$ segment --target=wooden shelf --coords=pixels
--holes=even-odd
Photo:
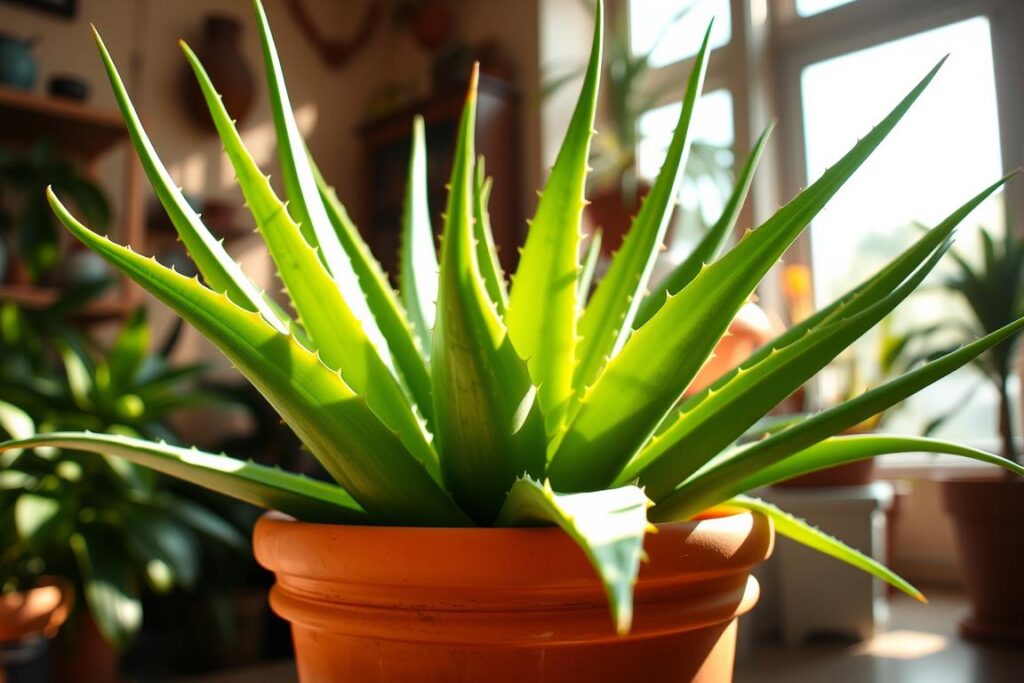
[[[42,309],[53,305],[63,293],[61,289],[54,287],[25,284],[0,285],[0,302],[14,302],[25,308],[32,309]],[[85,307],[74,317],[91,321],[101,321],[125,317],[133,305],[119,288],[113,292],[104,295]]]
[[[31,144],[38,140],[47,139],[53,140],[61,151],[87,162],[91,161],[127,136],[127,131],[118,112],[94,107],[87,104],[8,88],[0,87],[0,140],[20,145]]]

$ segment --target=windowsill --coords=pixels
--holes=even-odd
[[[904,454],[880,457],[876,461],[877,469],[881,479],[912,479],[937,481],[953,477],[972,477],[997,479],[1002,476],[1002,470],[998,466],[948,455]]]

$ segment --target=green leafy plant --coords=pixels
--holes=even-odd
[[[743,433],[907,297],[944,254],[961,219],[1003,184],[1003,179],[983,190],[866,282],[786,332],[707,390],[683,400],[683,392],[761,279],[820,210],[896,125],[935,75],[938,65],[872,130],[824,175],[709,266],[688,267],[643,296],[674,202],[709,53],[707,35],[696,59],[666,161],[623,244],[585,306],[578,299],[580,224],[601,61],[603,16],[598,6],[590,63],[568,131],[533,218],[517,272],[507,286],[487,236],[486,183],[473,156],[476,79],[472,77],[457,140],[439,258],[436,307],[422,278],[437,268],[425,200],[422,130],[415,135],[405,231],[401,296],[394,292],[352,222],[309,158],[293,116],[277,52],[261,4],[255,3],[288,204],[278,197],[244,146],[220,98],[195,55],[183,44],[248,204],[298,315],[293,319],[244,276],[181,196],[147,138],[102,41],[96,40],[145,171],[206,282],[184,277],[87,229],[50,193],[51,204],[70,232],[168,305],[212,341],[265,396],[337,483],[329,484],[211,454],[116,435],[56,433],[5,443],[6,449],[54,446],[114,454],[244,500],[310,521],[428,526],[559,525],[581,546],[607,589],[616,629],[623,634],[631,625],[633,589],[650,523],[683,520],[739,507],[771,516],[779,532],[869,571],[917,597],[921,594],[886,568],[775,508],[743,496],[751,488],[827,466],[903,449],[948,452],[1023,470],[995,455],[931,439],[876,436],[835,436],[977,357],[1024,326],[1024,319],[843,403],[742,446],[734,444]],[[649,318],[633,329],[642,301]],[[740,182],[734,200],[740,205],[748,188]]]
[[[57,223],[45,199],[45,189],[50,185],[72,200],[93,225],[104,229],[110,220],[110,210],[104,191],[73,163],[60,156],[52,142],[44,140],[39,142],[27,151],[0,150],[0,197],[3,201],[3,208],[0,212],[0,228],[12,235],[16,252],[33,280],[37,280],[46,274],[58,261],[59,252]]]
[[[934,336],[939,335],[961,339],[994,332],[1024,315],[1024,240],[1018,239],[1008,226],[1002,239],[985,229],[978,230],[982,256],[979,264],[973,266],[969,259],[953,250],[951,254],[955,262],[956,272],[943,281],[943,286],[966,302],[971,315],[970,320],[948,319],[928,328],[910,332],[911,339],[928,340],[929,345],[935,347]],[[1003,456],[1024,465],[1024,460],[1017,446],[1009,385],[1014,372],[1014,363],[1020,334],[1015,332],[1008,340],[974,359],[973,363],[998,392],[998,426]],[[942,424],[951,415],[942,415],[929,424],[929,433]],[[949,350],[933,351],[929,355],[941,355]]]
[[[23,590],[44,574],[70,579],[104,637],[116,647],[126,646],[142,623],[141,594],[144,586],[159,592],[192,587],[200,574],[199,548],[226,546],[236,552],[247,552],[246,538],[234,527],[189,495],[176,494],[153,472],[105,452],[99,457],[69,448],[8,449],[0,458],[0,591]],[[170,438],[166,417],[175,409],[210,399],[185,384],[203,369],[199,366],[172,366],[164,353],[149,353],[150,330],[141,309],[126,322],[109,348],[103,350],[63,318],[87,299],[77,296],[77,302],[64,299],[45,311],[25,311],[9,303],[0,308],[0,430],[8,438],[32,438],[37,431],[94,430],[120,434],[128,438]]]

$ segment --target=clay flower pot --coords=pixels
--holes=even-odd
[[[628,637],[615,635],[603,589],[579,548],[558,528],[525,529],[356,527],[301,523],[273,512],[260,519],[253,534],[256,559],[277,576],[270,598],[272,608],[292,624],[299,677],[305,683],[401,683],[633,681],[652,683],[688,681],[718,682],[730,680],[733,665],[737,618],[757,603],[759,588],[750,568],[770,555],[774,532],[768,519],[747,513],[663,525],[645,541],[649,561],[643,565],[637,586],[633,627]]]
[[[73,589],[67,581],[53,577],[43,577],[37,582],[36,586],[25,591],[0,594],[0,642],[18,642],[29,638],[41,636],[48,638],[55,636],[58,630],[67,618],[73,601]]]
[[[1020,541],[1018,524],[1024,515],[1024,479],[968,479],[944,480],[942,488],[945,509],[952,517],[972,611],[960,624],[961,635],[973,639],[1024,643],[1024,545]]]

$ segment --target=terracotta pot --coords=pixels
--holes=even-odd
[[[640,181],[637,186],[633,201],[629,202],[617,186],[599,189],[588,196],[589,203],[585,209],[589,222],[602,230],[602,239],[601,252],[609,256],[619,248],[631,225],[634,215],[638,212],[642,200],[652,188],[648,182]]]
[[[60,683],[114,683],[119,680],[119,653],[103,636],[94,620],[87,611],[82,609],[61,633],[56,645],[56,671],[55,682]]]
[[[686,390],[686,396],[698,393],[745,360],[756,350],[774,338],[776,332],[764,310],[754,303],[748,303],[742,306],[728,328],[727,334],[720,339],[714,348],[713,355],[709,358]]]
[[[1024,643],[1024,545],[1021,541],[1019,525],[1024,516],[1024,479],[953,479],[942,482],[944,505],[952,517],[972,611],[960,624],[961,634],[966,638]]]
[[[40,636],[48,638],[52,638],[67,618],[73,602],[73,589],[67,581],[53,577],[42,577],[32,589],[20,592],[0,594],[0,642],[14,642]]]
[[[774,532],[768,519],[748,513],[660,526],[644,545],[651,561],[643,565],[636,591],[633,631],[623,638],[614,633],[603,588],[578,547],[560,529],[440,529],[331,526],[300,523],[275,513],[262,517],[255,528],[254,547],[257,560],[277,575],[270,600],[273,609],[292,624],[299,677],[305,683],[450,683],[486,681],[490,683],[624,682],[729,681],[733,666],[737,618],[756,603],[760,589],[749,570],[771,553]]]

